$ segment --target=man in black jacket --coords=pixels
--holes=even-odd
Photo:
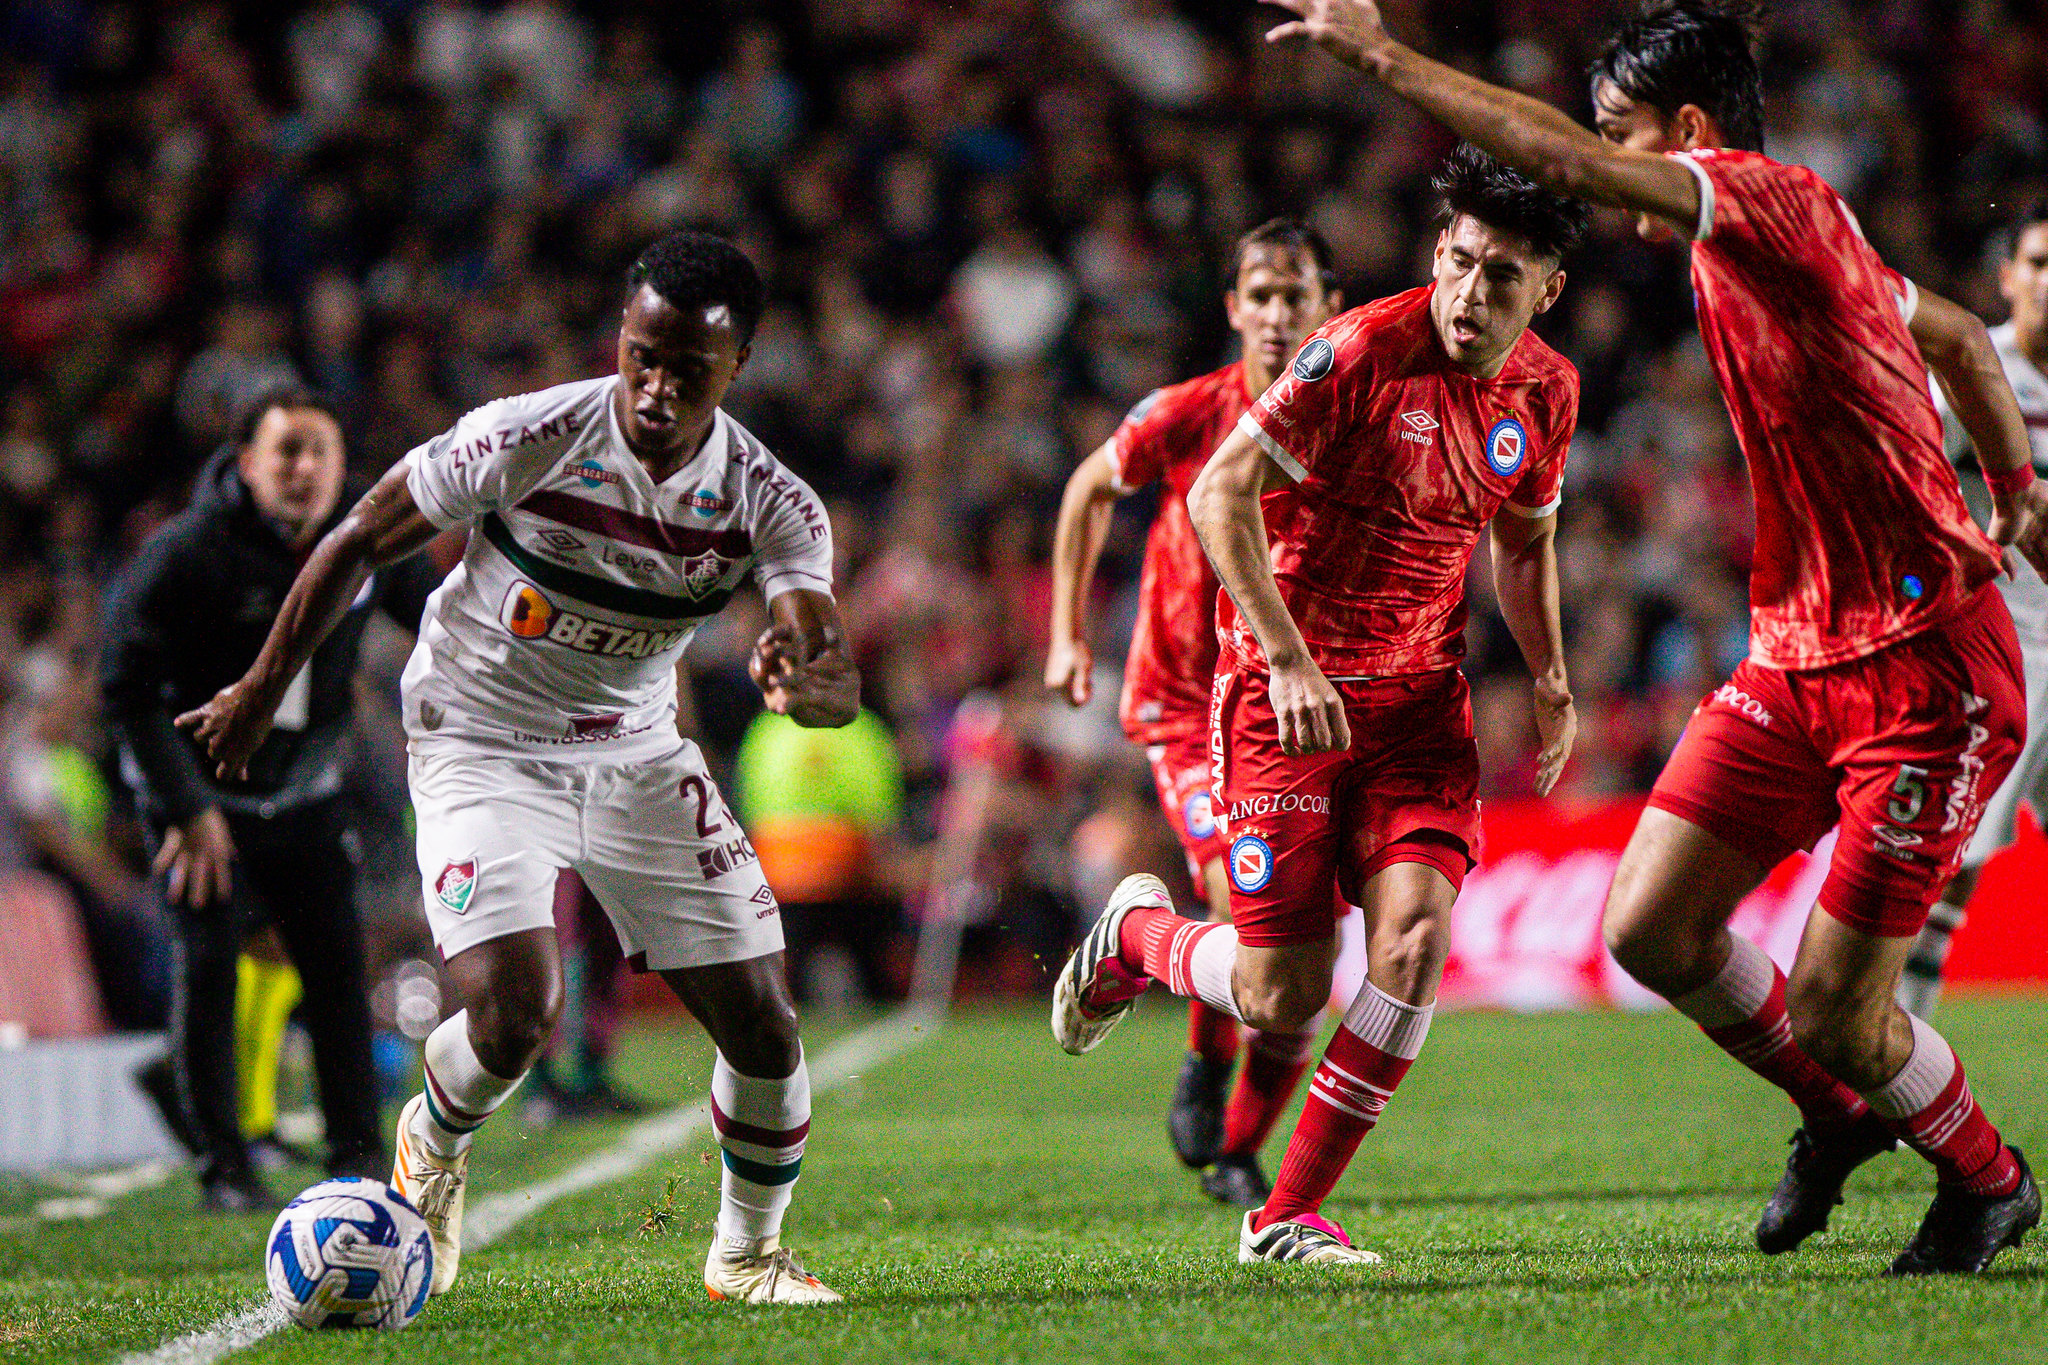
[[[389,1164],[378,1109],[362,944],[354,897],[354,876],[339,799],[361,633],[374,607],[414,633],[438,578],[419,556],[378,571],[287,693],[278,722],[239,782],[216,780],[212,761],[171,720],[238,678],[256,656],[305,555],[342,515],[346,464],[341,429],[325,399],[292,386],[264,391],[242,412],[233,437],[203,470],[190,506],[153,535],[109,589],[101,673],[106,711],[121,746],[122,767],[146,818],[179,932],[171,1052],[183,1109],[201,1153],[205,1207],[233,1212],[274,1202],[251,1165],[238,1118],[233,1028],[237,956],[250,929],[273,922],[300,974],[334,1173],[382,1176]]]

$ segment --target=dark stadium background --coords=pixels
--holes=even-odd
[[[368,478],[484,400],[608,370],[623,266],[656,233],[686,223],[734,235],[765,271],[773,301],[730,408],[831,501],[844,601],[875,707],[896,735],[910,795],[887,874],[912,916],[942,893],[989,929],[974,955],[986,981],[1023,988],[1112,863],[1158,845],[1141,768],[1102,715],[1071,721],[1039,698],[1050,527],[1064,477],[1145,391],[1227,360],[1217,264],[1234,235],[1275,212],[1305,214],[1331,238],[1353,302],[1419,283],[1433,233],[1426,179],[1449,145],[1442,132],[1315,52],[1260,41],[1275,12],[1217,0],[610,4],[512,3],[120,4],[17,0],[0,14],[0,681],[7,691],[5,866],[64,870],[77,899],[116,916],[154,916],[91,696],[100,585],[183,497],[240,397],[294,373],[339,400],[357,473]],[[1750,521],[1746,481],[1692,328],[1682,251],[1644,246],[1609,214],[1540,331],[1579,365],[1585,390],[1561,530],[1564,594],[1583,732],[1564,787],[1582,798],[1643,789],[1696,701],[1743,656]],[[1998,319],[1987,254],[1996,222],[2048,181],[2048,22],[2032,4],[1905,2],[1778,4],[1767,29],[1771,151],[1817,169],[1843,193],[1890,264]],[[1583,69],[1615,5],[1475,1],[1387,5],[1394,30],[1468,67],[1584,113]],[[358,767],[380,961],[421,950],[390,701],[403,651],[390,640],[365,684],[385,700]],[[1470,660],[1489,796],[1527,791],[1534,745],[1521,666],[1476,574]],[[760,610],[739,604],[692,647],[700,734],[722,766],[758,703],[742,667]],[[1098,616],[1104,658],[1128,621],[1148,503],[1139,497],[1116,523]],[[117,1023],[135,1002],[108,991]]]

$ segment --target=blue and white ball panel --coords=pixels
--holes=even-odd
[[[273,1299],[297,1324],[309,1328],[347,1327],[395,1330],[408,1326],[426,1304],[432,1279],[432,1240],[420,1213],[380,1181],[338,1177],[308,1188],[281,1211],[266,1240],[265,1275]]]

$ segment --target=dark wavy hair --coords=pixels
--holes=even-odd
[[[1590,224],[1590,209],[1582,201],[1554,194],[1468,143],[1459,143],[1431,183],[1442,202],[1445,222],[1465,214],[1488,226],[1517,234],[1540,255],[1559,261],[1580,243]]]
[[[1268,220],[1244,233],[1235,243],[1230,273],[1233,289],[1250,249],[1261,246],[1277,247],[1305,257],[1312,263],[1325,294],[1335,290],[1338,285],[1333,253],[1323,234],[1313,226],[1293,217],[1279,216]]]
[[[647,247],[626,271],[626,284],[630,293],[646,285],[673,307],[685,311],[700,311],[722,303],[729,309],[741,344],[751,341],[764,308],[764,288],[759,273],[747,255],[728,239],[700,231],[682,230],[664,236]]]
[[[309,410],[321,412],[340,425],[341,417],[336,404],[328,396],[295,381],[279,381],[264,385],[236,407],[229,428],[230,437],[237,447],[246,447],[252,442],[264,417],[274,408],[290,411]]]
[[[1753,41],[1762,9],[1748,0],[1648,0],[1640,14],[1622,25],[1606,42],[1588,72],[1595,96],[1602,81],[1611,82],[1632,100],[1655,108],[1668,117],[1689,103],[1711,115],[1729,147],[1762,152],[1764,145],[1762,76]]]

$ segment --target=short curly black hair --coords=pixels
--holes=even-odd
[[[1590,224],[1590,209],[1582,201],[1554,194],[1470,144],[1460,142],[1431,183],[1443,203],[1443,218],[1447,223],[1462,214],[1520,237],[1539,255],[1559,261],[1580,243]]]
[[[1754,50],[1753,33],[1761,18],[1761,8],[1751,0],[1648,0],[1638,16],[1624,23],[1605,43],[1588,72],[1595,99],[1602,81],[1612,83],[1633,101],[1651,106],[1668,118],[1688,103],[1711,115],[1728,147],[1759,152],[1764,149],[1763,89],[1761,67]]]
[[[764,288],[760,275],[749,258],[731,241],[707,232],[684,230],[670,233],[648,246],[625,272],[629,295],[644,285],[678,310],[698,311],[722,304],[729,309],[742,346],[752,340],[764,307]]]

